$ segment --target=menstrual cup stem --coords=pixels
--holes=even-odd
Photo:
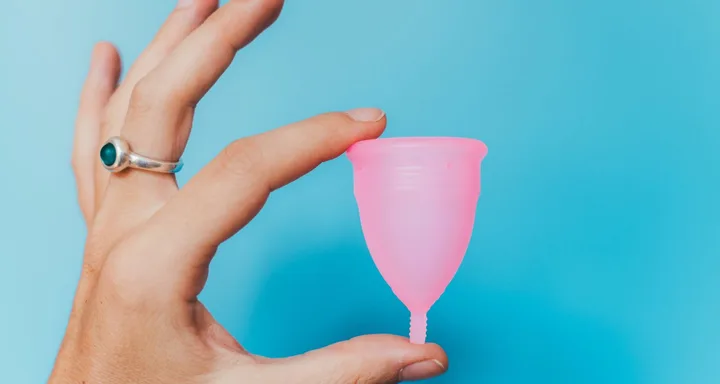
[[[414,344],[424,344],[426,339],[427,327],[427,317],[426,313],[411,313],[410,324],[410,342]]]

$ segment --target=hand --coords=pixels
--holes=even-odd
[[[261,208],[270,193],[315,168],[319,163],[339,156],[355,141],[379,137],[386,123],[383,112],[375,109],[359,109],[344,113],[330,113],[232,143],[179,191],[174,176],[129,169],[111,176],[100,164],[98,150],[103,141],[118,134],[131,144],[133,151],[153,158],[174,161],[182,155],[189,137],[195,105],[232,62],[234,54],[274,21],[281,11],[282,0],[233,0],[218,9],[217,0],[182,0],[119,86],[120,58],[114,47],[107,43],[97,44],[81,99],[77,122],[73,156],[80,206],[89,229],[82,272],[67,330],[50,379],[51,383],[385,383],[426,378],[442,373],[447,367],[447,355],[436,345],[412,345],[404,338],[386,335],[360,337],[299,356],[282,359],[268,359],[248,353],[211,315],[197,298],[207,279],[208,267],[218,246],[248,223]]]

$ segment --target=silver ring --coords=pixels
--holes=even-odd
[[[112,137],[105,142],[101,148],[99,153],[101,162],[106,170],[113,172],[118,172],[128,168],[132,168],[161,173],[177,173],[182,169],[183,165],[182,159],[176,162],[161,161],[149,158],[132,152],[130,147],[127,141],[119,137]]]

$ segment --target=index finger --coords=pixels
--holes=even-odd
[[[153,261],[159,273],[173,280],[174,292],[181,292],[190,297],[197,295],[200,291],[188,291],[181,287],[202,287],[204,275],[197,272],[206,270],[217,246],[241,228],[259,212],[271,192],[307,173],[323,162],[339,156],[357,141],[379,137],[385,126],[386,120],[382,111],[375,109],[361,109],[342,113],[329,113],[254,136],[238,140],[229,145],[222,153],[195,176],[150,220],[144,232],[153,239],[168,238],[167,245],[153,255]]]

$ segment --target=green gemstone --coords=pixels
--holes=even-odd
[[[115,162],[117,158],[117,152],[115,146],[111,143],[107,143],[101,148],[100,152],[100,156],[103,163],[107,166],[112,166]]]

